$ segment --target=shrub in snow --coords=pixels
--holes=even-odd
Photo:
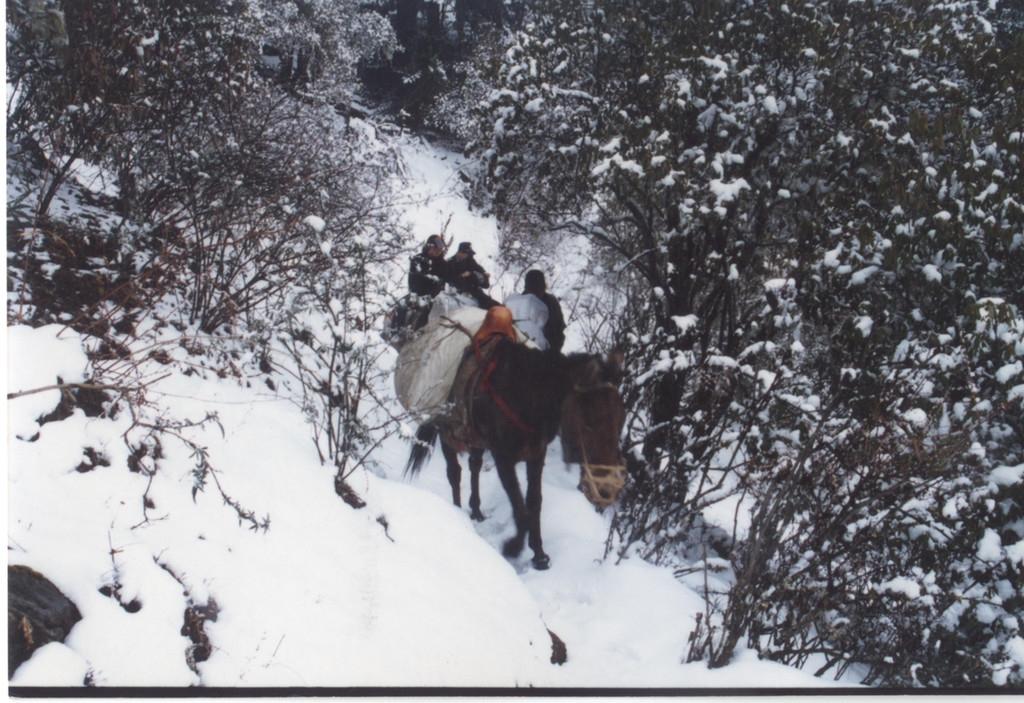
[[[318,77],[351,78],[360,57],[386,48],[388,33],[381,18],[347,3],[303,3],[271,8],[255,3],[224,3],[195,0],[165,8],[158,2],[118,2],[102,13],[88,5],[72,4],[63,14],[69,43],[59,48],[33,30],[28,20],[11,23],[11,83],[17,87],[9,111],[12,139],[23,148],[22,162],[33,156],[35,165],[25,176],[26,194],[11,210],[27,222],[46,216],[58,191],[71,176],[92,169],[124,218],[113,239],[130,276],[150,279],[138,288],[175,285],[189,304],[188,322],[208,333],[225,324],[233,324],[279,295],[294,278],[296,268],[312,257],[344,258],[358,236],[381,220],[380,160],[362,146],[363,136],[335,129],[336,115],[329,105],[260,77],[254,69],[265,41],[275,41],[307,58],[306,90],[316,90]],[[308,230],[301,220],[312,211],[332,225],[324,230]],[[19,2],[15,18],[33,10]]]
[[[95,414],[131,413],[135,423],[124,435],[131,471],[151,475],[159,470],[167,441],[184,442],[194,455],[193,492],[214,485],[241,521],[260,529],[269,523],[223,491],[204,447],[181,432],[216,422],[216,416],[169,417],[147,390],[160,377],[146,362],[243,379],[255,366],[272,373],[275,359],[298,379],[322,461],[337,464],[341,478],[364,460],[370,445],[365,422],[378,422],[365,402],[382,346],[370,331],[389,283],[366,273],[375,264],[395,258],[402,235],[390,210],[389,178],[395,167],[392,152],[364,131],[345,129],[324,97],[339,98],[337,82],[352,78],[359,58],[388,49],[391,32],[382,18],[351,3],[227,3],[191,0],[167,8],[161,2],[117,2],[103,12],[88,4],[71,4],[60,13],[55,3],[14,3],[10,28],[12,99],[9,104],[14,179],[9,206],[20,236],[18,253],[11,261],[13,289],[8,318],[34,325],[57,321],[102,341],[90,347],[89,385],[64,389],[68,414],[96,388],[109,391]],[[302,78],[264,77],[255,70],[266,41],[293,51],[305,66]],[[36,30],[39,12],[62,19],[64,43]],[[310,343],[303,354],[276,339],[282,329]]]

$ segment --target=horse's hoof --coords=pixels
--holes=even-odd
[[[550,559],[545,553],[540,555],[535,555],[532,560],[532,563],[535,569],[540,570],[547,570],[550,566]]]
[[[503,554],[505,557],[512,558],[517,557],[521,552],[523,548],[523,544],[522,541],[511,538],[504,543],[503,548]]]
[[[481,511],[477,510],[473,510],[470,516],[473,521],[480,522],[484,521],[486,519],[484,515]]]

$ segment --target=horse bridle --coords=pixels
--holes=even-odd
[[[588,493],[590,500],[596,504],[600,501],[600,507],[606,507],[612,503],[625,482],[625,464],[598,464],[590,462],[583,438],[583,422],[582,417],[577,417],[576,427],[577,443],[581,456],[581,481],[585,483],[589,489]],[[580,394],[606,388],[617,390],[614,384],[603,382],[586,387],[574,386],[573,391]],[[605,498],[600,489],[599,483],[607,484],[609,482],[616,486],[613,497],[609,499]],[[594,477],[594,470],[604,473],[603,477]]]

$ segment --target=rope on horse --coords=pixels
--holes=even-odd
[[[614,503],[625,484],[626,473],[623,465],[612,465],[581,463],[581,483],[584,493],[590,502],[600,508],[604,508]]]
[[[472,340],[473,334],[470,330],[457,321],[447,316],[441,316],[440,318],[442,326],[455,330],[461,331]]]
[[[592,504],[602,509],[614,503],[625,484],[626,473],[624,465],[595,464],[590,462],[583,439],[582,422],[577,422],[577,439],[582,456],[580,485],[584,494]]]
[[[495,352],[491,352],[485,362],[479,345],[474,338],[474,349],[478,362],[482,367],[482,372],[478,378],[479,388],[488,394],[500,411],[515,427],[528,436],[534,435],[537,431],[520,417],[491,383],[491,379],[498,365]],[[487,341],[498,335],[492,335]]]

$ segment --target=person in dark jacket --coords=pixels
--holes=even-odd
[[[392,330],[391,335],[400,341],[404,340],[410,331],[418,330],[427,323],[434,298],[444,290],[446,282],[448,265],[444,257],[447,247],[442,236],[435,233],[429,237],[419,253],[411,258],[408,277],[409,295],[401,301],[390,323]]]
[[[546,281],[543,272],[535,268],[526,273],[524,281],[524,292],[534,295],[546,304],[549,312],[548,319],[543,329],[543,333],[551,349],[560,352],[565,341],[565,333],[566,323],[558,300],[551,294],[547,292]]]
[[[488,296],[484,289],[490,287],[489,275],[475,259],[475,252],[469,242],[461,242],[458,247],[456,254],[447,260],[446,281],[457,290],[470,296],[485,310],[500,304]]]
[[[408,282],[410,292],[418,296],[424,296],[432,298],[443,291],[447,277],[448,263],[445,259],[446,247],[444,240],[440,235],[435,234],[428,238],[420,253],[411,258]]]

